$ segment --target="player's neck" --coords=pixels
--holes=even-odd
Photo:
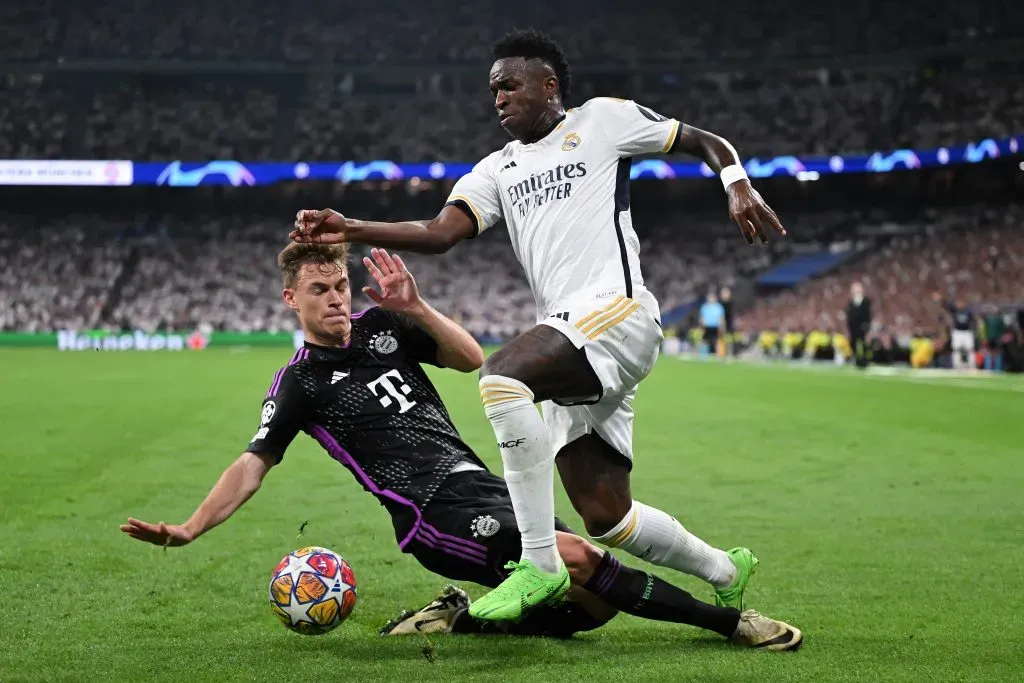
[[[556,109],[551,109],[546,111],[540,116],[539,116],[535,125],[526,138],[520,140],[524,144],[531,144],[541,140],[551,133],[566,116],[564,111],[560,106]]]
[[[304,331],[304,340],[306,343],[321,347],[343,349],[349,347],[351,340],[351,328],[345,335],[338,337],[318,335],[309,331]]]

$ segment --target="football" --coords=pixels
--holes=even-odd
[[[274,614],[289,630],[305,635],[321,635],[334,629],[350,615],[356,603],[357,595],[356,581],[351,567],[340,555],[326,548],[311,546],[296,550],[282,558],[273,571],[269,586],[269,600]]]

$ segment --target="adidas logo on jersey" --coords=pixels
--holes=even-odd
[[[349,376],[349,373],[342,372],[338,371],[334,371],[331,377],[331,383],[332,385],[345,378]]]
[[[516,168],[517,166],[516,162],[514,160],[502,167],[499,171],[500,172],[512,168]]]

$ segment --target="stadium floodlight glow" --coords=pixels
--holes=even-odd
[[[820,174],[816,171],[801,171],[796,174],[797,180],[801,182],[816,181],[820,179]]]
[[[1018,164],[1018,168],[1022,171],[1024,171],[1024,161],[1022,161]]]

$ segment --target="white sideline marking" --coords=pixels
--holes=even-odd
[[[823,374],[831,374],[836,377],[867,379],[896,380],[919,384],[1020,393],[1024,393],[1024,380],[1015,376],[984,371],[959,371],[930,368],[916,369],[882,366],[871,366],[865,371],[857,371],[847,366],[836,366],[829,362],[809,363],[794,361],[735,359],[725,362],[683,354],[670,356],[666,354],[664,357],[690,362],[697,362],[710,365],[717,364],[725,365],[742,364],[756,367],[817,372]]]

